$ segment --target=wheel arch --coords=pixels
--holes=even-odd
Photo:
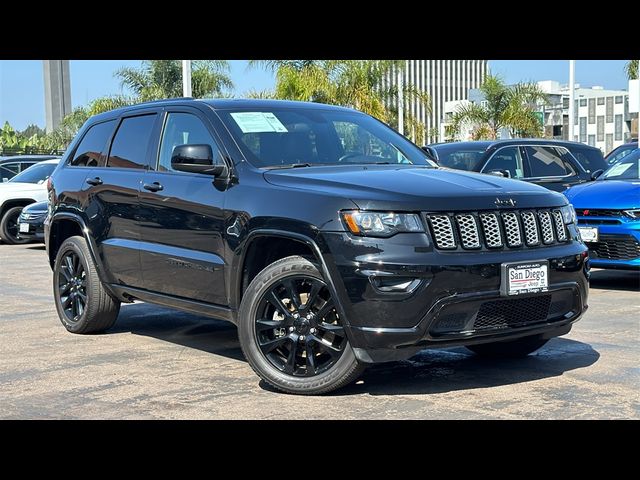
[[[100,256],[96,254],[97,250],[92,239],[88,228],[83,218],[77,214],[66,212],[60,212],[53,215],[50,221],[46,241],[48,255],[50,266],[53,268],[55,260],[59,247],[65,239],[75,235],[79,235],[83,237],[87,243],[89,251],[99,276],[102,281],[102,264]]]
[[[246,238],[242,245],[240,255],[232,270],[230,302],[234,311],[238,311],[244,291],[252,279],[264,268],[254,267],[252,274],[247,277],[247,262],[251,260],[251,255],[255,255],[256,249],[260,244],[256,242],[278,242],[287,241],[291,245],[298,246],[289,253],[285,250],[275,250],[276,255],[265,256],[259,264],[266,266],[281,258],[292,255],[300,254],[312,257],[309,259],[317,264],[326,281],[341,316],[346,319],[345,312],[332,277],[324,259],[321,248],[317,241],[305,234],[274,229],[259,229],[251,232]]]
[[[36,200],[29,198],[12,198],[4,202],[0,208],[0,220],[8,210],[14,207],[25,207],[31,204],[36,202]]]

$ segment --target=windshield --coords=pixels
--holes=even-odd
[[[437,153],[438,157],[438,164],[443,167],[471,171],[478,171],[482,165],[483,160],[486,149],[481,147],[470,147],[455,143],[431,146]]]
[[[54,163],[42,163],[31,166],[21,173],[10,179],[9,182],[39,184],[43,183],[53,172],[57,165]]]
[[[435,163],[427,158],[425,152],[382,123],[369,116],[359,113],[325,109],[284,108],[264,110],[217,110],[245,156],[253,166],[272,168],[300,165],[392,164],[397,165],[416,165],[436,167]]]
[[[612,166],[601,175],[597,180],[636,180],[640,179],[640,150],[637,150],[629,154],[617,163]]]

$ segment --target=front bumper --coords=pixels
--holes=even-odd
[[[621,217],[614,218],[610,217],[578,217],[580,227],[598,227],[599,243],[586,243],[589,249],[590,263],[592,267],[612,269],[640,269],[640,221],[628,219]]]
[[[44,220],[45,216],[40,217],[35,219],[26,219],[20,216],[18,220],[19,237],[22,238],[43,241],[45,237],[44,232]],[[22,225],[28,225],[29,230],[25,232],[20,231]]]
[[[350,342],[359,359],[364,362],[380,362],[408,358],[423,348],[464,345],[510,339],[531,335],[556,336],[566,334],[587,308],[588,286],[588,268],[587,249],[581,242],[573,241],[542,248],[450,253],[434,250],[425,234],[400,234],[388,239],[356,238],[347,233],[322,233],[329,252],[324,258],[340,303],[347,319]],[[505,263],[549,260],[549,292],[511,297],[501,296],[501,265]],[[406,286],[406,291],[388,290],[389,286]],[[511,318],[509,322],[491,322],[493,318]],[[514,307],[514,312],[499,313]]]

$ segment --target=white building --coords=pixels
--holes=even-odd
[[[443,140],[441,125],[444,115],[446,102],[466,99],[470,89],[475,89],[479,87],[488,71],[488,60],[406,60],[401,79],[399,72],[394,72],[386,86],[399,84],[402,79],[403,86],[411,85],[417,90],[428,94],[431,102],[431,112],[427,111],[420,103],[412,100],[404,102],[404,111],[416,119],[426,125],[426,139],[416,139],[417,143],[430,143]]]

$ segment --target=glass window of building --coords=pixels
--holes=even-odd
[[[589,146],[595,146],[595,140],[596,136],[594,135],[588,135],[588,142],[587,142]]]
[[[587,106],[587,99],[580,99],[579,101],[580,107],[584,107]]]
[[[597,119],[597,141],[600,142],[604,141],[604,116],[598,116]]]
[[[615,116],[615,141],[619,141],[623,139],[622,132],[622,124],[623,116],[620,114],[616,115]]]
[[[598,97],[597,100],[597,105],[604,105],[605,103],[605,97]]]
[[[595,124],[596,122],[596,107],[595,98],[592,98],[588,100],[588,123],[591,124]]]
[[[622,104],[623,102],[623,96],[615,96],[615,103],[618,104]]]
[[[606,134],[605,147],[605,152],[607,153],[613,150],[613,134]]]
[[[613,97],[607,97],[606,100],[606,123],[613,123]]]
[[[587,118],[585,117],[580,117],[579,120],[579,133],[580,137],[579,141],[585,143],[587,140]]]

